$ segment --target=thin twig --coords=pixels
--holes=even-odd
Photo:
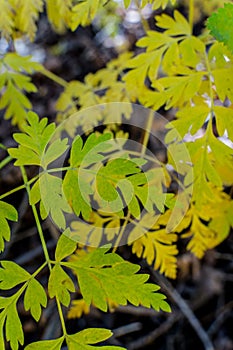
[[[117,328],[113,330],[114,337],[116,338],[121,337],[134,332],[140,331],[142,328],[142,323],[138,322],[132,322],[134,323],[127,324],[123,326]]]
[[[199,338],[202,342],[205,349],[206,350],[214,350],[214,347],[207,333],[204,329],[199,321],[189,306],[172,285],[167,279],[167,278],[161,275],[156,271],[154,271],[151,267],[150,269],[151,275],[154,277],[166,294],[170,296],[170,297],[177,305],[190,324],[196,332]]]
[[[128,350],[132,350],[143,349],[144,347],[153,343],[155,339],[166,333],[182,316],[181,314],[173,314],[163,323],[157,328],[156,329],[145,336],[138,339],[128,344],[127,347]]]
[[[218,330],[221,326],[227,317],[230,312],[232,312],[233,306],[233,301],[231,301],[222,308],[214,322],[212,323],[207,332],[210,337],[214,337],[213,336]]]

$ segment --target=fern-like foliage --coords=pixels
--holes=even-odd
[[[102,342],[111,337],[112,332],[106,329],[96,328],[89,328],[91,329],[86,329],[75,334],[69,335],[64,336],[54,340],[42,341],[36,342],[26,346],[25,350],[37,350],[35,349],[48,350],[53,349],[60,350],[64,341],[67,343],[68,350],[80,350],[87,349],[87,350],[91,349],[96,350],[100,349],[107,350],[124,350],[124,348],[117,346],[98,346],[92,345],[97,343]]]
[[[141,2],[141,6],[143,7],[149,3],[150,4],[152,4],[152,9],[155,10],[161,7],[163,8],[161,9],[165,9],[169,4],[174,5],[176,4],[176,0],[142,0]]]
[[[118,58],[111,61],[107,64],[106,68],[100,70],[94,74],[90,73],[85,78],[84,83],[77,81],[71,81],[64,90],[57,101],[56,106],[57,112],[57,121],[61,122],[74,113],[80,110],[99,104],[105,104],[112,102],[131,102],[125,88],[125,84],[119,79],[123,73],[125,66],[125,62],[131,57],[131,53],[126,52],[118,57]],[[80,115],[78,121],[78,125],[71,125],[69,120],[66,131],[73,137],[74,127],[81,126],[85,131],[91,129],[103,120],[107,123],[110,123],[114,121],[114,123],[120,123],[122,119],[122,112],[119,107],[114,109],[114,114],[110,109],[103,114],[100,109],[96,109],[94,114],[87,119],[86,114]],[[124,107],[124,114],[127,119],[129,118],[132,111],[130,104],[128,104],[128,108]],[[106,106],[106,108],[111,108],[112,104]],[[112,115],[114,115],[114,120],[110,120]]]
[[[79,317],[83,312],[87,313],[92,305],[103,311],[112,310],[118,305],[125,305],[129,302],[136,306],[141,305],[159,310],[171,311],[164,295],[158,292],[159,286],[148,283],[149,275],[138,273],[140,266],[125,261],[111,249],[111,245],[127,244],[132,247],[132,252],[170,278],[176,278],[178,248],[177,242],[180,236],[187,242],[187,248],[199,258],[203,257],[206,250],[214,247],[225,239],[233,226],[232,213],[233,203],[225,188],[233,185],[232,145],[233,137],[233,65],[232,46],[228,29],[232,5],[227,5],[211,18],[208,25],[214,35],[227,46],[219,42],[208,44],[205,36],[195,37],[192,32],[192,15],[188,20],[176,9],[172,16],[165,14],[155,17],[159,31],[150,30],[137,42],[137,46],[146,50],[133,58],[131,53],[124,53],[97,73],[87,75],[82,83],[76,80],[63,85],[64,89],[56,104],[58,122],[64,121],[62,131],[55,134],[56,126],[45,118],[41,119],[33,112],[29,98],[24,94],[37,91],[29,75],[36,71],[43,72],[43,68],[28,57],[21,57],[14,53],[8,53],[1,59],[0,66],[1,71],[0,84],[1,93],[0,108],[5,110],[5,117],[21,128],[22,132],[13,135],[18,147],[8,149],[10,156],[15,159],[15,165],[20,167],[41,238],[43,242],[42,231],[37,213],[37,203],[42,221],[50,215],[56,225],[63,230],[56,247],[54,260],[51,260],[43,244],[46,262],[31,274],[13,262],[2,261],[0,271],[0,288],[6,291],[14,289],[10,296],[0,298],[0,348],[5,350],[5,341],[9,342],[12,349],[17,350],[24,342],[23,328],[17,310],[18,299],[23,296],[24,307],[36,321],[40,320],[42,309],[47,303],[47,294],[37,278],[43,267],[49,266],[48,287],[48,297],[56,300],[61,320],[64,325],[61,305],[69,307],[72,293],[78,291],[82,298],[74,303],[69,315]],[[40,13],[46,9],[48,18],[55,30],[61,33],[67,28],[74,30],[80,25],[85,26],[92,21],[105,1],[99,0],[72,1],[50,0],[2,0],[0,4],[0,29],[4,37],[8,39],[27,34],[32,41],[36,32],[36,23]],[[114,123],[120,124],[123,117],[129,119],[133,110],[131,103],[117,108],[112,102],[136,102],[156,110],[160,108],[174,112],[175,118],[167,124],[166,142],[167,156],[163,163],[153,159],[144,151],[144,147],[138,151],[128,149],[126,136]],[[41,341],[28,345],[25,349],[61,349],[64,342],[69,350],[93,349],[118,350],[123,348],[112,346],[92,346],[112,336],[110,330],[88,329],[71,335],[66,332],[58,339]],[[4,242],[10,239],[9,221],[17,221],[17,212],[13,206],[0,200],[0,250],[4,250]],[[176,4],[174,0],[142,0],[140,6],[151,4],[154,10]],[[36,165],[40,172],[28,182],[24,166]],[[53,165],[69,153],[68,166],[54,169]],[[101,124],[111,124],[102,133],[89,131]],[[86,108],[101,103],[105,108],[96,108],[85,113]],[[176,193],[166,193],[173,183],[179,188]],[[83,137],[74,135],[81,129],[86,133]],[[78,111],[80,118],[68,118]],[[130,7],[130,1],[124,0],[125,8]],[[143,147],[149,142],[145,133]],[[89,246],[84,250],[80,250],[82,245]],[[82,243],[77,251],[77,242]]]
[[[16,293],[9,297],[0,297],[0,304],[1,311],[0,316],[0,341],[1,349],[5,349],[4,335],[3,330],[4,324],[5,326],[6,341],[10,342],[11,349],[18,350],[19,344],[23,345],[24,341],[24,335],[21,322],[17,310],[17,303],[19,299],[24,292],[24,306],[26,311],[29,311],[36,321],[38,321],[41,315],[41,306],[45,307],[47,304],[47,297],[44,289],[41,285],[35,278],[39,271],[37,271],[32,275],[30,274],[14,262],[6,261],[1,261],[2,268],[0,270],[0,288],[3,290],[11,289],[23,283],[23,285]]]
[[[1,253],[4,249],[4,240],[9,241],[10,239],[10,228],[7,220],[16,221],[17,221],[18,217],[18,214],[15,208],[11,205],[2,201],[0,201],[0,251]]]
[[[27,113],[32,107],[30,100],[25,95],[25,93],[30,93],[38,91],[36,87],[31,81],[31,77],[25,74],[30,74],[41,69],[41,64],[31,61],[31,57],[22,57],[15,53],[7,53],[0,61],[0,68],[2,72],[0,78],[0,109],[6,109],[5,118],[8,119],[12,118],[12,124],[21,127],[24,123],[27,117]]]
[[[67,306],[69,302],[67,291],[72,289],[72,281],[63,269],[62,266],[72,269],[77,276],[81,294],[88,306],[92,303],[105,312],[108,306],[107,299],[117,304],[126,305],[128,300],[132,304],[137,306],[140,304],[146,307],[152,307],[156,310],[162,309],[169,312],[170,308],[165,300],[164,295],[156,293],[159,287],[153,284],[146,283],[150,275],[141,275],[135,274],[139,271],[140,267],[125,261],[121,257],[115,253],[108,253],[109,248],[98,248],[90,252],[80,256],[76,254],[69,262],[60,263],[72,251],[76,250],[76,243],[72,239],[72,234],[67,231],[60,237],[55,254],[56,263],[50,276],[49,285],[49,293],[51,297],[57,296],[63,304]],[[54,275],[60,276],[63,281],[63,292],[57,283],[53,283],[53,279],[57,280]],[[92,287],[90,290],[90,284]]]
[[[216,233],[210,232],[208,227],[201,223],[202,213],[219,200],[219,194],[225,203],[223,207],[228,207],[228,200],[223,191],[223,185],[232,185],[233,181],[232,174],[232,162],[233,150],[214,135],[213,129],[216,123],[218,135],[223,136],[227,129],[228,137],[232,140],[232,125],[231,108],[224,107],[223,102],[229,98],[230,107],[233,99],[231,85],[232,54],[220,43],[213,44],[207,54],[205,44],[200,38],[191,35],[191,28],[188,22],[179,12],[174,11],[174,18],[167,15],[156,16],[156,25],[165,31],[161,32],[149,31],[146,36],[138,41],[137,46],[146,47],[146,51],[128,61],[128,66],[132,69],[123,77],[132,100],[139,99],[142,104],[157,109],[163,106],[167,109],[177,108],[176,119],[167,125],[168,131],[165,141],[168,145],[168,161],[178,173],[185,177],[184,183],[187,197],[192,185],[192,203],[197,215],[190,219],[192,233],[185,235],[192,238],[187,247],[199,257],[203,256],[204,251],[218,244],[221,239]],[[180,162],[174,155],[181,155],[180,142],[185,142],[193,165],[192,169],[185,164]],[[135,242],[134,250],[141,257],[143,248],[142,243]],[[227,224],[222,237],[226,237],[229,232],[231,224]],[[195,134],[203,129],[201,137],[195,139]],[[159,79],[158,74],[161,69],[165,76]],[[214,105],[217,98],[221,101],[222,105]],[[213,228],[210,217],[208,217],[209,225]],[[143,256],[146,257],[146,248]],[[202,229],[203,234],[199,235]],[[183,222],[187,222],[186,217]],[[172,230],[177,230],[174,226]],[[205,129],[201,128],[206,125]]]

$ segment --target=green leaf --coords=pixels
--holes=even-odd
[[[62,269],[60,265],[56,264],[53,268],[50,274],[48,285],[48,290],[50,298],[52,298],[56,296],[59,300],[64,306],[68,307],[68,306],[70,302],[70,292],[74,292],[75,288],[73,283],[71,279],[66,272]]]
[[[43,173],[40,177],[38,181],[34,184],[31,190],[30,199],[30,203],[31,205],[35,204],[40,201],[40,211],[42,219],[44,219],[50,214],[52,219],[59,228],[65,229],[66,223],[65,219],[64,212],[71,213],[72,211],[66,199],[62,190],[62,180],[58,177],[51,175],[47,173]]]
[[[171,122],[166,125],[167,128],[175,128],[178,132],[181,137],[183,137],[189,132],[193,135],[203,126],[210,112],[210,108],[206,105],[202,105],[198,106],[181,108],[176,114],[176,116],[178,119]],[[167,134],[166,139],[168,143],[169,141],[168,136]]]
[[[25,347],[25,350],[60,350],[63,342],[64,341],[64,337],[60,337],[60,338],[52,340],[48,340],[40,341],[30,344]]]
[[[16,302],[14,302],[9,305],[7,309],[6,320],[5,329],[6,327],[6,340],[10,342],[11,349],[14,350],[18,350],[18,343],[22,345],[23,345],[24,341],[24,335],[21,322],[18,315],[16,306]]]
[[[161,7],[163,8],[161,9],[165,9],[168,5],[170,2],[173,6],[174,4],[175,6],[176,0],[142,0],[141,3],[141,7],[143,7],[149,3],[152,4],[152,9],[154,10],[156,10]]]
[[[233,4],[229,3],[225,3],[223,8],[219,8],[216,13],[214,13],[208,18],[207,23],[207,27],[210,31],[210,32],[218,41],[222,42],[227,45],[227,46],[233,53],[233,34],[231,29],[233,24]]]
[[[64,265],[72,269],[77,274],[80,290],[86,303],[89,305],[92,303],[101,310],[107,311],[107,300],[110,299],[118,304],[125,305],[127,304],[127,300],[134,305],[138,306],[140,304],[148,308],[152,306],[155,310],[170,308],[164,300],[165,296],[159,293],[154,293],[159,289],[158,285],[146,283],[150,275],[142,274],[136,274],[140,268],[140,266],[125,261],[113,252],[106,255],[108,248],[97,248],[94,252],[90,253],[84,259],[83,257],[71,262],[64,263]]]
[[[136,163],[130,160],[123,158],[118,158],[109,161],[105,166],[101,167],[97,174],[96,183],[97,181],[97,189],[100,195],[104,200],[111,201],[115,200],[118,196],[118,192],[116,190],[117,185],[119,180],[127,178],[125,176],[140,172],[140,169]]]
[[[18,220],[18,214],[15,208],[11,205],[2,201],[0,201],[0,251],[1,253],[4,249],[4,240],[9,241],[10,239],[10,228],[8,223],[7,220],[16,221]]]
[[[11,261],[1,261],[2,268],[0,268],[0,288],[3,290],[11,289],[12,288],[19,284],[24,282],[30,279],[31,275],[17,264]]]
[[[128,8],[131,2],[131,0],[124,0],[124,4],[125,8]]]
[[[89,221],[91,212],[90,197],[93,193],[93,189],[92,189],[90,184],[92,180],[85,168],[89,166],[97,163],[101,161],[104,157],[104,155],[99,153],[105,152],[112,147],[111,143],[107,142],[111,139],[111,134],[107,133],[99,136],[94,133],[88,137],[84,145],[82,138],[79,136],[75,139],[72,145],[71,152],[70,163],[71,167],[79,168],[76,170],[69,170],[66,174],[63,183],[63,188],[65,196],[68,202],[77,216],[81,213],[85,219]]]
[[[49,145],[42,158],[42,162],[41,165],[44,169],[45,168],[52,162],[57,159],[66,151],[68,147],[67,142],[68,139],[66,138],[62,140],[58,139]]]
[[[166,102],[166,109],[170,109],[171,107],[183,105],[184,103],[188,101],[199,91],[204,73],[202,72],[190,71],[189,75],[185,75],[165,77],[158,79],[151,85],[155,88],[159,90],[161,95],[164,95]]]
[[[60,237],[57,244],[55,253],[55,257],[56,261],[60,261],[69,256],[74,252],[77,246],[77,243],[69,237],[70,235],[70,229],[66,229]]]
[[[44,289],[42,286],[36,279],[32,278],[29,282],[29,283],[26,290],[24,298],[24,306],[26,311],[30,310],[31,315],[33,316],[36,321],[39,321],[41,314],[41,306],[46,307],[47,303],[47,297]]]
[[[103,341],[112,336],[112,332],[106,329],[98,328],[89,328],[91,329],[86,329],[75,334],[69,335],[64,336],[54,340],[48,340],[36,342],[26,346],[25,350],[60,350],[65,339],[67,343],[68,349],[69,350],[124,350],[126,349],[121,347],[115,346],[92,346],[92,345]]]
[[[214,111],[216,118],[217,127],[218,133],[220,136],[223,136],[224,132],[227,131],[228,136],[230,140],[233,140],[233,109],[222,106],[214,106]]]
[[[30,56],[24,57],[20,56],[14,53],[9,53],[4,56],[2,61],[3,65],[2,73],[0,77],[0,89],[4,87],[4,92],[0,98],[0,109],[6,109],[5,118],[6,119],[12,118],[12,123],[13,125],[17,124],[20,128],[22,128],[27,118],[27,113],[32,107],[30,100],[25,96],[25,92],[29,93],[38,91],[36,87],[31,81],[31,77],[26,76],[21,72],[31,73],[36,70],[41,70],[41,65],[35,62],[32,62]]]
[[[87,139],[83,145],[83,139],[79,136],[76,137],[72,145],[70,161],[70,165],[74,167],[83,166],[81,167],[86,167],[90,165],[101,161],[105,157],[99,152],[105,152],[112,147],[110,142],[108,142],[112,137],[110,133],[107,133],[99,135],[92,133]]]
[[[79,25],[85,26],[91,23],[95,16],[99,7],[102,2],[102,0],[85,0],[76,4],[73,8],[73,15],[71,21],[71,30],[75,30]]]
[[[55,123],[47,125],[47,117],[40,120],[37,114],[33,112],[29,112],[27,120],[29,125],[24,125],[23,129],[24,133],[20,133],[14,134],[14,139],[21,145],[17,148],[10,148],[8,151],[12,157],[18,159],[14,164],[20,166],[23,165],[41,165],[41,158],[44,152],[45,148],[51,137],[55,129]]]
[[[4,58],[4,64],[5,64],[15,71],[20,71],[32,74],[34,71],[38,71],[42,69],[42,65],[37,62],[34,62],[30,59],[32,59],[32,56],[22,56],[16,53],[8,53]]]
[[[92,211],[90,203],[91,201],[90,197],[93,193],[93,190],[90,184],[89,179],[81,168],[80,170],[68,170],[66,174],[62,184],[65,197],[70,206],[78,217],[81,213],[84,219],[88,221],[90,219],[90,215]]]
[[[187,35],[187,36],[191,35],[191,28],[188,22],[185,18],[179,11],[175,10],[174,13],[174,19],[168,15],[166,14],[162,14],[161,16],[157,16],[155,17],[157,22],[156,25],[161,28],[166,29],[165,34],[173,36],[182,35]]]
[[[66,339],[68,347],[68,350],[92,350],[90,349],[97,350],[124,350],[124,348],[117,346],[103,346],[99,347],[93,346],[89,346],[89,344],[95,344],[103,341],[111,337],[112,333],[110,330],[99,328],[89,328],[91,329],[86,329],[75,334],[71,335],[67,335]]]

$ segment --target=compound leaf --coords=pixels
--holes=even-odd
[[[145,258],[150,266],[154,261],[154,268],[159,269],[161,273],[163,273],[170,278],[175,278],[177,270],[177,260],[176,256],[178,253],[177,246],[173,243],[177,241],[177,235],[173,233],[168,233],[165,228],[160,228],[159,223],[158,217],[152,215],[147,213],[143,217],[139,224],[138,222],[130,233],[128,240],[128,244],[132,244],[132,251],[140,258]],[[164,215],[167,216],[166,212]]]
[[[13,350],[17,350],[20,343],[22,346],[24,342],[24,335],[21,322],[18,315],[16,304],[16,302],[12,302],[8,307],[7,310],[5,327],[6,329],[6,340],[10,342],[11,349]]]
[[[64,342],[64,336],[57,339],[51,340],[49,340],[40,341],[27,345],[25,348],[25,350],[60,350],[63,342]]]
[[[0,201],[0,251],[1,253],[4,249],[4,240],[9,241],[10,239],[10,228],[8,223],[7,220],[16,221],[18,220],[18,214],[15,208],[11,205],[2,201]]]
[[[46,0],[46,6],[48,18],[53,27],[58,33],[62,33],[65,31],[66,27],[69,27],[71,23],[71,19],[72,11],[71,13],[72,0]]]
[[[120,190],[125,202],[133,216],[137,217],[140,216],[140,208],[137,200],[134,194],[134,190],[133,181],[129,175],[136,174],[140,176],[139,182],[144,181],[145,184],[146,180],[145,175],[139,174],[141,170],[138,166],[138,162],[142,166],[146,161],[142,159],[134,159],[133,161],[125,158],[118,158],[109,161],[106,165],[101,167],[98,172],[96,178],[96,188],[99,196],[103,200],[109,204],[114,212],[120,212],[124,208],[124,204],[122,200],[120,195],[117,190],[118,189]]]
[[[23,128],[24,133],[20,133],[14,134],[14,139],[20,144],[18,148],[9,148],[9,153],[12,157],[17,159],[14,165],[36,165],[41,166],[41,158],[43,155],[45,148],[51,137],[55,129],[55,124],[51,124],[47,125],[47,117],[40,120],[37,114],[33,112],[29,112],[27,120],[29,125],[24,125]]]
[[[11,289],[12,288],[19,284],[24,282],[30,279],[31,275],[25,270],[17,264],[11,261],[1,261],[2,268],[0,268],[0,288],[3,290]]]
[[[100,152],[105,152],[111,147],[111,143],[108,142],[112,137],[110,133],[107,133],[100,135],[93,133],[86,140],[84,145],[81,136],[77,136],[72,145],[70,162],[71,166],[76,167],[80,166],[85,167],[97,162],[101,161],[104,157]]]
[[[0,97],[0,109],[6,109],[5,115],[5,119],[9,119],[12,118],[12,123],[13,125],[17,124],[21,129],[24,124],[27,118],[28,110],[30,110],[32,106],[30,101],[24,93],[25,92],[29,93],[38,91],[37,90],[36,86],[31,82],[31,78],[25,75],[25,73],[31,73],[35,71],[39,71],[41,69],[41,65],[35,62],[32,62],[30,56],[22,57],[17,54],[13,53],[7,53],[4,57],[0,62],[0,67],[2,72],[0,76],[0,89],[4,89]]]
[[[98,248],[85,256],[87,257],[64,263],[64,265],[72,269],[77,275],[81,293],[82,293],[84,299],[89,306],[92,303],[101,310],[106,311],[108,306],[107,301],[109,299],[118,304],[126,305],[128,299],[128,301],[137,306],[141,304],[146,307],[152,307],[157,310],[161,309],[168,310],[169,308],[168,304],[164,301],[165,296],[159,293],[154,293],[159,289],[158,285],[146,283],[150,275],[142,274],[136,274],[140,268],[140,266],[127,262],[126,262],[115,253],[110,253],[106,254],[109,248]]]
[[[111,133],[107,133],[102,135],[97,135],[94,133],[88,137],[84,145],[82,138],[79,136],[75,139],[72,145],[71,151],[70,164],[71,167],[77,168],[77,170],[68,170],[63,181],[63,187],[64,193],[68,202],[74,211],[76,215],[82,214],[85,220],[89,220],[91,212],[90,195],[94,193],[92,188],[90,184],[92,180],[85,169],[87,167],[101,161],[105,156],[99,152],[105,152],[112,147],[108,141],[111,137]]]
[[[25,293],[24,300],[24,306],[26,311],[30,310],[30,312],[33,317],[36,321],[39,321],[41,314],[41,306],[46,307],[47,303],[47,298],[46,293],[43,287],[42,286],[36,279],[32,278],[29,282]]]
[[[161,7],[163,8],[161,9],[165,9],[169,4],[170,2],[173,6],[174,4],[175,6],[176,0],[142,0],[141,2],[141,6],[143,7],[149,3],[153,5],[152,6],[153,10],[155,10]]]
[[[109,338],[111,337],[112,333],[111,331],[106,329],[100,328],[89,328],[91,329],[86,329],[75,334],[69,335],[67,335],[66,339],[68,347],[68,350],[92,350],[90,349],[97,350],[123,350],[126,349],[118,346],[90,346],[90,344],[95,344],[104,341]]]
[[[11,5],[8,0],[4,0],[1,2],[0,15],[0,32],[1,32],[3,37],[7,39],[9,39],[13,32],[14,26],[13,10]]]
[[[48,285],[48,290],[50,298],[57,297],[62,304],[67,307],[69,307],[68,306],[70,302],[70,292],[74,292],[75,288],[73,282],[66,272],[65,272],[59,264],[56,264],[53,268],[50,274]]]
[[[38,181],[34,184],[31,190],[30,197],[30,203],[33,205],[40,201],[40,211],[42,219],[44,219],[50,214],[52,218],[58,227],[64,229],[66,224],[64,212],[71,213],[72,211],[66,199],[62,190],[62,180],[58,177],[51,175],[47,173],[43,173],[40,177]]]
[[[102,0],[84,0],[76,5],[72,8],[73,14],[71,21],[71,29],[74,30],[80,25],[85,26],[91,23],[95,16],[99,7],[102,2]]]
[[[71,238],[70,229],[66,229],[60,237],[57,243],[57,244],[55,252],[55,257],[56,261],[60,261],[69,256],[74,252],[77,246],[77,243]]]
[[[166,29],[165,34],[173,36],[182,35],[187,35],[187,36],[191,35],[191,28],[188,22],[185,18],[179,11],[175,10],[174,13],[174,19],[168,15],[167,14],[163,14],[160,16],[156,16],[157,26],[161,28]]]

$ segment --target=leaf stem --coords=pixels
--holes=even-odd
[[[126,215],[125,220],[118,235],[117,239],[113,248],[113,252],[117,252],[116,251],[119,245],[121,240],[124,233],[124,231],[126,227],[130,220],[130,212],[128,212],[127,217]]]
[[[61,304],[57,296],[56,297],[56,301],[59,315],[60,319],[63,332],[64,336],[68,335],[67,334],[66,325],[65,327],[65,322],[61,306]]]
[[[21,185],[5,193],[0,196],[0,200],[8,196],[9,196],[14,193],[21,190],[26,188],[27,186],[28,185],[29,185],[35,181],[39,178],[39,175],[36,176],[32,178],[32,179]]]
[[[64,87],[65,89],[68,85],[68,82],[67,82],[62,78],[58,76],[50,71],[43,67],[44,68],[40,70],[40,73],[47,77],[48,78],[52,80],[58,84]]]
[[[146,148],[148,144],[151,130],[153,122],[154,115],[154,111],[152,110],[150,110],[150,111],[146,125],[145,132],[142,144],[141,156],[145,155],[146,151]]]
[[[5,312],[7,315],[7,310],[12,303],[16,303],[19,298],[23,293],[27,287],[31,279],[31,278],[35,278],[39,273],[47,264],[47,262],[44,262],[31,276],[23,285],[12,297],[9,297],[13,299],[12,300],[7,306],[4,310],[3,312],[2,310],[1,316],[3,316],[2,314]]]
[[[4,150],[8,150],[6,149],[8,148],[1,143],[0,144],[0,148]]]
[[[9,163],[12,159],[12,157],[11,156],[7,156],[7,157],[3,159],[0,163],[0,169],[1,169]]]
[[[44,253],[46,261],[46,265],[47,263],[50,271],[52,270],[52,268],[51,263],[48,251],[43,232],[38,213],[35,205],[31,205],[39,235]],[[59,300],[56,295],[56,301],[62,328],[64,335],[67,335],[64,318],[62,311],[61,305]],[[30,188],[25,169],[23,166],[20,166],[24,182],[28,195],[29,199],[30,197]]]
[[[47,247],[43,233],[42,227],[40,222],[36,207],[35,205],[31,205],[36,224],[40,238],[46,261],[48,265],[50,270],[51,270],[51,265],[48,251]],[[21,171],[25,186],[29,199],[30,197],[30,187],[26,172],[24,166],[21,166]]]

